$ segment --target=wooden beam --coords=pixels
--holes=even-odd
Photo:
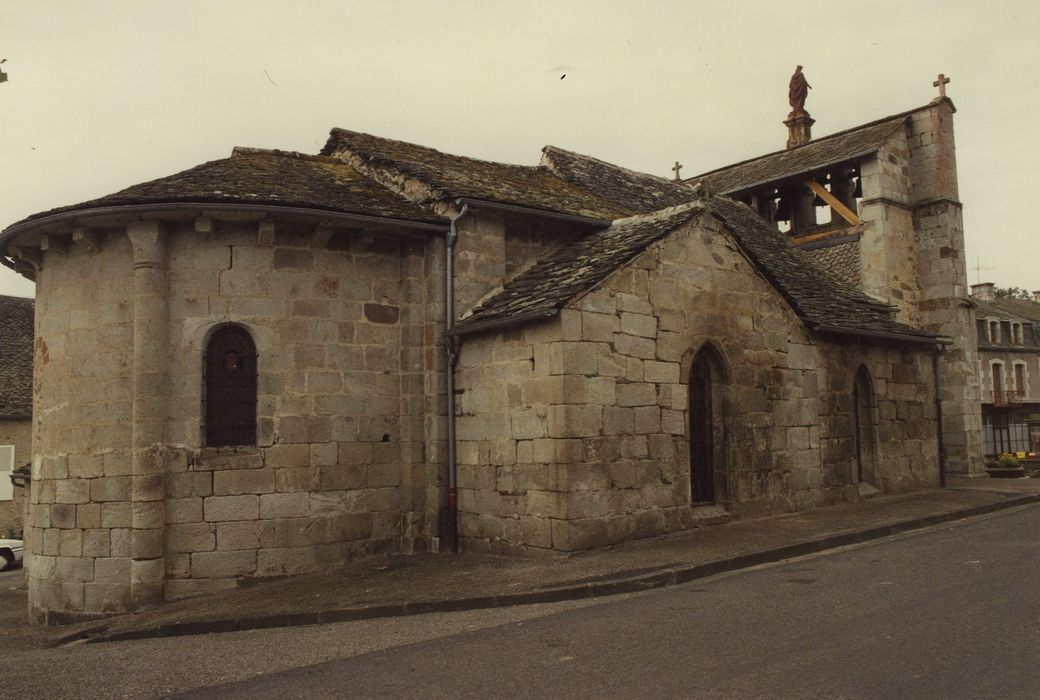
[[[813,179],[809,179],[805,184],[816,194],[822,199],[847,222],[852,225],[857,225],[861,222],[858,216],[842,203],[822,185]]]

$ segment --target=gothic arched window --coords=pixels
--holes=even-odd
[[[256,445],[257,373],[257,355],[254,342],[247,331],[242,327],[230,325],[219,328],[211,337],[206,346],[205,361],[205,428],[206,446]]]

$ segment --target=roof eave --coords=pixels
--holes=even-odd
[[[449,223],[438,224],[430,222],[336,211],[316,208],[244,203],[156,202],[130,205],[113,205],[70,210],[34,219],[29,219],[12,225],[0,232],[0,254],[4,251],[6,245],[13,237],[41,227],[105,216],[141,217],[145,215],[173,211],[207,213],[234,212],[253,212],[267,215],[276,214],[318,217],[328,220],[387,225],[436,232],[446,231]]]
[[[806,324],[815,332],[838,335],[844,335],[895,341],[913,344],[928,345],[938,347],[952,344],[952,340],[946,337],[930,335],[916,335],[884,331],[877,331],[823,323],[815,320],[805,319]]]

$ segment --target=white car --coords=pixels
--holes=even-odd
[[[6,539],[0,539],[0,571],[4,571],[10,569],[14,564],[23,561],[24,544],[22,540]]]

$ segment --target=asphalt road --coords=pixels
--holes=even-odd
[[[843,550],[643,594],[602,600],[241,633],[9,651],[3,660],[2,697],[158,697],[181,693],[190,698],[345,697],[632,697],[1035,698],[1040,690],[1040,559],[1033,534],[1040,531],[1040,506],[950,525]]]

